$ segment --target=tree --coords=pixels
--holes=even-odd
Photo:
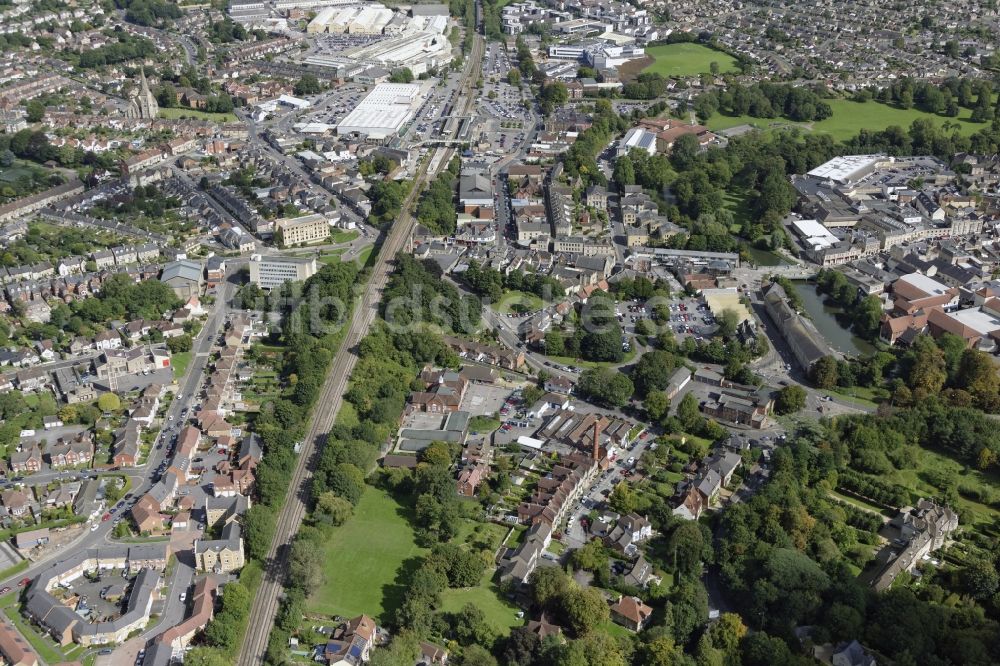
[[[32,100],[27,103],[26,109],[27,113],[26,118],[27,122],[32,123],[40,122],[43,120],[46,108],[39,100]]]
[[[635,511],[638,503],[638,497],[629,484],[625,481],[622,481],[617,484],[608,498],[609,504],[615,511],[623,514],[630,513]]]
[[[689,432],[695,432],[700,429],[702,418],[700,412],[698,400],[693,393],[687,392],[683,397],[678,405],[677,412],[677,416],[685,430]]]
[[[588,542],[582,547],[573,551],[571,558],[574,566],[578,569],[583,569],[595,573],[608,567],[609,561],[608,553],[603,544],[600,540],[595,539]]]
[[[393,70],[391,74],[389,80],[392,83],[411,83],[415,77],[412,72],[407,66]]]
[[[481,608],[472,603],[466,603],[458,613],[452,615],[451,628],[457,640],[461,645],[468,646],[476,644],[483,645],[491,645],[496,639],[496,635]]]
[[[530,575],[529,580],[531,591],[531,597],[536,607],[543,609],[551,607],[564,594],[571,584],[571,580],[563,570],[557,567],[537,567]]]
[[[546,354],[552,356],[562,356],[565,352],[565,340],[563,334],[556,330],[551,330],[546,333],[544,340]]]
[[[660,636],[647,643],[642,650],[644,658],[642,662],[645,666],[681,666],[686,663],[684,659],[683,650],[674,643],[673,639],[667,636]]]
[[[632,372],[632,380],[640,397],[644,397],[654,390],[661,391],[667,388],[672,373],[676,366],[676,357],[671,353],[659,350],[655,350],[646,353],[640,358]]]
[[[810,379],[818,388],[825,389],[834,388],[837,384],[839,373],[836,359],[832,356],[825,356],[816,361],[810,371]]]
[[[804,408],[806,403],[807,393],[801,386],[795,385],[790,385],[782,388],[779,392],[776,400],[775,407],[778,414],[789,414],[797,412]]]
[[[619,407],[626,404],[634,391],[633,383],[626,375],[607,368],[593,368],[583,371],[577,384],[577,391],[584,397],[598,403],[614,407]]]
[[[982,600],[991,598],[1000,586],[1000,576],[993,561],[984,557],[971,558],[961,572],[961,579],[967,591],[976,599]]]
[[[944,354],[930,336],[917,336],[907,356],[910,360],[909,385],[913,392],[914,398],[919,401],[940,392],[947,378]]]
[[[115,393],[108,392],[101,395],[98,399],[98,407],[105,412],[111,412],[119,410],[121,407],[121,403],[120,399]]]
[[[729,338],[735,335],[739,322],[739,316],[736,311],[730,308],[725,308],[718,314],[717,321],[719,327],[717,333],[724,338]]]
[[[302,537],[301,533],[293,542],[288,561],[288,585],[305,590],[315,590],[322,586],[324,581],[322,550],[310,540]]]
[[[321,494],[317,500],[313,515],[317,522],[323,523],[335,526],[339,526],[346,522],[353,514],[353,505],[350,501],[338,496],[333,491],[328,491]]]
[[[693,521],[684,521],[671,534],[668,540],[667,549],[675,569],[680,575],[689,576],[696,576],[700,570],[707,546],[705,537],[699,524]]]
[[[621,186],[630,185],[634,185],[636,181],[636,176],[632,160],[627,154],[618,159],[615,165],[613,173],[613,180]]]
[[[713,646],[724,652],[729,660],[737,658],[741,642],[748,633],[748,629],[738,614],[734,613],[723,613],[709,628],[707,632]]]
[[[590,587],[583,589],[573,584],[561,597],[560,604],[563,618],[571,630],[578,636],[582,636],[598,626],[608,621],[609,617],[609,608],[599,590]]]
[[[191,336],[188,334],[168,338],[166,342],[168,349],[171,354],[176,354],[191,351],[193,344]]]
[[[293,90],[294,94],[299,96],[317,94],[321,92],[322,88],[319,81],[315,75],[311,74],[304,74],[295,85]]]
[[[663,420],[669,413],[671,402],[664,391],[654,391],[645,397],[644,404],[648,416],[652,421],[659,422]]]
[[[691,170],[692,166],[696,163],[700,149],[699,141],[697,136],[693,134],[683,134],[675,140],[671,148],[670,157],[670,162],[678,172],[683,172]]]
[[[519,70],[515,69],[511,69],[507,75],[508,84],[513,87],[520,87],[521,83],[521,74]]]
[[[327,485],[331,491],[355,505],[359,502],[365,490],[364,475],[355,465],[348,463],[343,463],[336,466],[328,476]]]
[[[514,627],[506,639],[502,655],[503,662],[511,666],[531,666],[540,652],[541,646],[541,641],[537,634],[530,631],[525,627]]]
[[[242,517],[243,536],[248,557],[255,559],[262,560],[266,557],[274,531],[275,523],[275,516],[272,508],[262,503],[255,503]]]

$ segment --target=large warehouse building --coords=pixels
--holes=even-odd
[[[381,142],[396,136],[404,125],[408,122],[419,107],[423,97],[423,86],[418,84],[383,83],[375,86],[363,100],[337,126],[337,135],[357,135],[376,142]]]

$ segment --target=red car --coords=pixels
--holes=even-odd
[[[0,594],[5,594],[11,591],[11,588],[8,586],[6,586],[1,589],[0,590]]]
[[[102,518],[102,522],[107,521],[111,518],[111,514],[109,513],[105,513]]]
[[[18,586],[20,587],[24,587],[31,583],[31,579],[29,578],[24,578],[19,582]]]

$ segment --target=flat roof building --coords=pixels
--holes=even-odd
[[[252,255],[249,266],[251,283],[263,289],[269,290],[280,286],[286,282],[303,282],[317,272],[317,263],[314,257],[265,256],[259,255]]]
[[[304,243],[312,243],[325,241],[330,235],[330,225],[325,216],[321,214],[313,214],[295,218],[288,218],[276,221],[275,226],[276,233],[280,233],[280,243],[286,247]]]
[[[412,117],[420,102],[422,85],[413,84],[382,83],[376,86],[369,93],[337,126],[338,135],[356,134],[375,141],[383,141],[398,134],[401,129]]]

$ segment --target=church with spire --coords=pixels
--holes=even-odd
[[[126,118],[132,118],[151,119],[157,116],[159,108],[155,97],[150,90],[145,76],[144,69],[140,69],[140,86],[137,92],[133,91],[129,104],[125,112]]]

